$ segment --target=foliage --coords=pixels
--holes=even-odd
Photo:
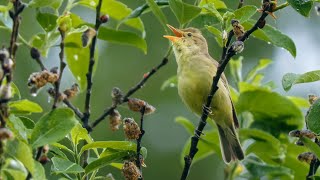
[[[86,123],[89,119],[90,113],[91,79],[99,63],[98,50],[94,49],[97,38],[102,41],[135,47],[144,54],[152,50],[147,44],[146,33],[142,16],[148,13],[154,15],[165,31],[169,33],[166,25],[169,21],[169,15],[163,11],[171,11],[181,28],[192,26],[202,29],[214,37],[220,47],[225,49],[227,42],[226,34],[232,30],[231,20],[237,19],[247,32],[256,22],[257,6],[247,5],[234,10],[221,0],[202,0],[190,5],[187,1],[177,0],[147,0],[134,9],[121,1],[115,0],[31,0],[22,7],[36,12],[35,20],[43,30],[29,37],[22,33],[16,32],[12,26],[15,22],[11,23],[8,18],[14,19],[19,14],[13,1],[0,6],[0,30],[6,30],[17,34],[17,44],[21,44],[28,48],[37,50],[39,57],[31,53],[35,60],[41,61],[41,57],[47,57],[50,51],[60,43],[60,71],[62,77],[64,59],[71,73],[78,82],[81,92],[87,91],[85,104],[89,108],[82,112],[70,105],[67,90],[61,92],[66,96],[59,100],[59,85],[61,78],[56,82],[50,82],[56,93],[50,94],[57,101],[64,103],[69,107],[54,107],[46,113],[40,105],[22,96],[17,86],[9,81],[9,76],[3,81],[5,75],[1,71],[1,108],[6,107],[9,112],[1,110],[1,118],[5,117],[6,123],[1,125],[0,132],[8,136],[6,140],[1,139],[0,177],[7,179],[46,179],[46,174],[53,174],[57,177],[68,179],[98,179],[97,172],[106,166],[114,167],[121,171],[126,160],[134,161],[141,170],[143,160],[147,158],[147,149],[140,144],[144,129],[137,130],[139,138],[138,142],[112,140],[96,141],[90,135],[93,127],[88,127]],[[275,91],[273,82],[264,82],[264,75],[262,71],[273,62],[269,59],[261,59],[247,74],[243,75],[242,64],[242,56],[230,62],[230,70],[235,86],[230,88],[231,97],[235,105],[241,125],[239,132],[246,156],[245,160],[225,167],[234,169],[226,172],[228,176],[252,179],[258,177],[270,179],[303,179],[308,172],[308,166],[296,160],[297,154],[310,150],[319,158],[320,152],[318,144],[304,137],[299,137],[305,146],[301,147],[295,146],[287,135],[290,130],[301,129],[307,122],[307,128],[318,135],[320,131],[319,116],[319,99],[312,104],[304,121],[303,110],[309,106],[308,102],[302,98],[284,96]],[[265,24],[251,35],[255,38],[284,49],[296,58],[297,50],[292,39],[270,24]],[[143,80],[125,95],[120,90],[112,93],[112,107],[102,114],[102,119],[108,116],[113,122],[113,130],[119,129],[121,114],[116,110],[118,105],[132,102],[129,97],[147,81],[150,76],[167,62],[145,74]],[[199,150],[193,160],[193,164],[214,154],[221,156],[218,133],[214,123],[210,121],[211,128],[206,130],[198,145]],[[289,91],[294,85],[318,81],[320,76],[319,69],[302,74],[288,73],[283,76],[282,85],[285,91]],[[303,16],[308,18],[316,0],[289,0],[278,7],[284,8],[290,6]],[[80,6],[87,11],[99,11],[95,24],[75,13],[74,9]],[[144,101],[138,99],[131,110],[140,113],[141,119],[139,128],[143,127],[143,118],[150,106]],[[181,125],[190,137],[194,134],[195,125],[189,119],[179,116],[175,122]],[[177,76],[172,76],[162,84],[161,90],[177,86]],[[190,148],[191,142],[189,139],[182,148],[181,163]],[[51,169],[50,173],[46,173],[43,165],[50,160]],[[3,95],[9,93],[8,88],[12,94],[7,100]],[[99,26],[107,21],[112,21],[106,26]],[[41,114],[40,118],[34,118],[33,114]],[[10,58],[14,60],[14,55],[11,51]],[[16,66],[24,66],[18,61]],[[169,56],[171,49],[169,51],[164,60]],[[86,157],[89,151],[93,153]],[[123,128],[129,127],[126,123]],[[89,45],[84,45],[86,40]],[[99,2],[102,2],[99,10]],[[6,92],[3,87],[7,87]]]

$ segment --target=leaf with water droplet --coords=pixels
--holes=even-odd
[[[313,5],[314,2],[311,0],[288,0],[288,2],[292,7],[295,10],[303,16],[308,17],[309,17],[311,9],[312,9]]]

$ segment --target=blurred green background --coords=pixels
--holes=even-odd
[[[158,109],[155,113],[146,117],[145,126],[146,133],[141,144],[148,149],[148,156],[145,163],[148,167],[143,169],[144,178],[148,180],[179,179],[182,171],[181,156],[181,150],[189,137],[184,128],[174,122],[176,116],[185,116],[196,124],[199,118],[189,112],[180,99],[175,88],[171,88],[161,91],[160,87],[164,81],[176,73],[176,63],[172,54],[169,59],[169,63],[153,76],[143,88],[132,96],[145,100]],[[153,67],[160,63],[167,50],[168,40],[162,37],[165,33],[161,25],[151,12],[141,16],[144,23],[148,48],[147,56],[136,48],[99,41],[99,60],[94,78],[94,82],[91,109],[92,109],[92,120],[99,116],[111,103],[110,91],[114,87],[118,87],[125,92],[142,78],[144,73],[148,72]],[[270,58],[274,60],[273,64],[267,71],[266,81],[273,80],[278,86],[277,91],[283,93],[281,82],[282,75],[288,72],[302,73],[310,70],[319,69],[320,62],[318,55],[319,46],[316,46],[320,40],[319,31],[320,19],[315,12],[311,12],[311,18],[305,18],[297,14],[290,7],[276,13],[277,20],[268,17],[267,22],[272,24],[292,38],[297,47],[297,58],[293,59],[287,51],[276,48],[261,41],[251,38],[246,42],[244,52],[240,55],[245,57],[244,62],[244,71],[247,71],[262,58]],[[48,101],[48,96],[44,87],[37,97],[31,97],[27,85],[27,79],[31,73],[39,70],[38,65],[31,59],[28,47],[20,46],[18,50],[17,63],[15,74],[15,81],[21,92],[22,97],[30,99],[42,105],[45,110],[50,110],[51,105]],[[189,180],[218,180],[224,178],[224,164],[217,155],[213,155],[193,165],[189,176]],[[33,34],[40,32],[41,28],[35,20],[35,11],[27,8],[23,13],[23,17],[20,32],[25,39],[30,39]],[[123,131],[111,132],[108,123],[105,119],[92,133],[94,140],[124,140]],[[285,95],[299,95],[305,97],[310,93],[318,94],[319,84],[313,83],[302,86],[298,86]],[[204,32],[209,43],[210,54],[216,59],[220,58],[221,49],[216,43],[213,36]],[[58,56],[59,48],[51,48],[48,58],[43,61],[47,67],[53,67],[58,65],[59,60]],[[85,20],[90,22],[94,21],[95,13],[87,8],[78,7],[73,10]],[[63,78],[62,89],[69,87],[75,81],[68,69]],[[112,173],[116,179],[123,179],[121,172],[114,168],[108,167],[100,171],[100,174]],[[139,118],[138,114],[133,113],[124,106],[118,109],[123,117],[130,117]],[[144,0],[120,0],[133,9],[144,3]],[[177,25],[177,21],[169,8],[162,9],[170,22],[173,26]],[[7,46],[10,38],[10,32],[1,31],[0,44]],[[73,103],[83,110],[85,93],[81,93],[77,98],[73,99]],[[224,1],[229,7],[236,8],[238,4],[237,0]],[[244,3],[259,6],[260,1],[249,0]],[[114,26],[113,19],[106,26]],[[7,0],[0,0],[0,4],[6,4]],[[56,178],[47,174],[50,180]],[[50,169],[50,163],[45,166]],[[35,119],[41,116],[39,115],[33,118]]]

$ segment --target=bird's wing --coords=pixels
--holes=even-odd
[[[236,110],[233,103],[231,98],[230,95],[230,91],[228,86],[228,82],[226,77],[224,73],[222,73],[221,78],[222,81],[224,85],[229,92],[229,96],[232,106],[233,121],[236,128],[239,128],[239,122],[237,118]],[[219,63],[215,60],[211,58],[215,66],[218,67]]]

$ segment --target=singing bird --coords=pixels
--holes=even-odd
[[[210,91],[213,77],[217,71],[218,63],[208,54],[208,47],[206,39],[202,36],[201,31],[195,28],[177,29],[169,25],[168,26],[176,36],[165,35],[164,37],[168,39],[172,42],[175,56],[178,67],[177,71],[178,87],[178,92],[182,100],[192,111],[198,115],[201,115],[203,106],[206,102],[207,97]],[[218,89],[213,98],[211,105],[211,112],[209,116],[217,125],[219,133],[221,149],[224,161],[228,163],[233,160],[242,160],[244,156],[235,128],[239,127],[235,109],[231,99],[227,79],[223,73],[218,83]]]

